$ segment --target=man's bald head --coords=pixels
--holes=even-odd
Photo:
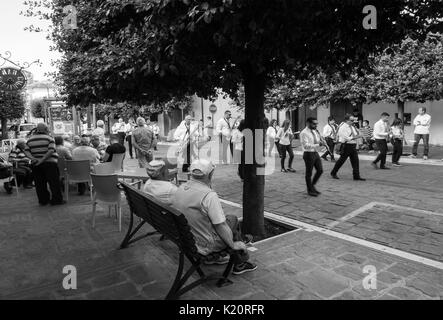
[[[38,123],[36,128],[36,132],[39,133],[48,133],[48,126],[44,123]]]

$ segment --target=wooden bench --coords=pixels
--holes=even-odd
[[[179,248],[179,264],[177,273],[174,281],[165,299],[177,299],[186,292],[208,281],[217,280],[217,286],[222,287],[233,283],[228,278],[234,265],[235,259],[234,251],[231,248],[221,252],[214,253],[209,256],[200,255],[195,244],[195,240],[185,216],[177,210],[159,201],[147,194],[142,192],[125,182],[121,182],[120,187],[124,190],[130,209],[130,219],[128,231],[120,247],[122,249],[127,248],[130,244],[149,236],[156,234],[161,234],[164,238],[173,242]],[[206,275],[201,267],[204,262],[209,259],[213,259],[230,254],[230,259],[225,269],[221,275]],[[136,234],[146,222],[157,231],[148,233],[135,237]],[[186,286],[185,285],[187,281],[196,271],[200,278]],[[192,265],[183,276],[185,257],[190,261]],[[142,219],[134,229],[134,215]]]

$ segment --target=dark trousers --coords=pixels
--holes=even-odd
[[[392,163],[398,164],[398,160],[399,162],[401,155],[402,157],[403,149],[403,140],[399,139],[395,139],[394,142],[393,146]]]
[[[132,135],[128,135],[127,137],[126,135],[126,139],[128,143],[129,154],[132,159],[133,157],[133,150],[132,139]]]
[[[184,162],[182,167],[182,171],[184,172],[188,172],[189,168],[191,164],[191,145],[188,143],[186,147],[186,152],[184,154]]]
[[[287,152],[289,155],[288,168],[292,168],[292,164],[294,157],[293,149],[291,144],[289,145],[283,145],[279,144],[279,147],[281,159],[281,168],[283,169],[285,168],[285,164],[286,154]]]
[[[228,162],[228,147],[232,158],[233,154],[233,145],[230,139],[227,139],[225,136],[221,135],[220,138],[220,151],[219,158],[221,163],[223,163],[227,164]]]
[[[324,158],[326,158],[329,154],[330,156],[332,161],[333,160],[335,159],[334,153],[333,153],[335,145],[335,141],[332,138],[328,137],[324,139],[326,140],[329,150],[332,152],[327,151],[321,156]]]
[[[119,143],[124,146],[125,136],[126,138],[126,133],[124,132],[118,132],[118,135]]]
[[[57,204],[62,203],[63,199],[61,188],[59,180],[59,171],[57,163],[45,162],[38,166],[33,166],[32,170],[34,178],[36,191],[38,199],[40,204],[46,204],[50,202],[52,204]],[[51,192],[52,197],[51,199],[47,186],[48,184]]]
[[[353,170],[353,176],[354,178],[358,178],[360,177],[359,168],[359,160],[358,153],[356,149],[356,144],[345,144],[342,146],[343,150],[342,154],[336,163],[332,171],[331,172],[332,175],[336,175],[342,166],[346,161],[349,157]]]
[[[368,147],[368,150],[374,150],[373,145],[374,142],[375,144],[375,140],[371,139],[365,139],[364,142]]]
[[[24,166],[20,166],[18,167],[13,169],[14,173],[17,177],[17,184],[18,186],[23,185],[24,187],[28,186],[32,184],[33,178],[32,169],[28,167]]]
[[[323,169],[321,160],[319,154],[316,152],[304,152],[303,157],[305,164],[306,167],[305,178],[306,183],[308,192],[314,191],[314,187],[320,178],[323,172]],[[316,170],[316,172],[313,179],[312,180],[312,175],[314,167]]]
[[[421,139],[423,139],[424,148],[424,152],[423,154],[424,156],[428,156],[429,154],[429,139],[430,135],[428,134],[415,134],[414,137],[415,143],[414,141],[413,149],[412,151],[413,155],[417,156],[418,146]]]
[[[387,142],[386,139],[375,139],[376,144],[379,150],[379,153],[375,160],[372,162],[376,164],[379,162],[380,162],[380,167],[385,167],[386,163],[386,159],[388,148]]]
[[[241,232],[239,226],[238,219],[236,216],[232,215],[226,215],[226,222],[232,231],[233,235],[233,240],[234,242],[238,241],[242,241]],[[247,251],[236,251],[235,254],[235,265],[238,265],[243,263],[249,260],[249,255]]]

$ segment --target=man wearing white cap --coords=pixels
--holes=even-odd
[[[150,178],[146,183],[143,190],[145,192],[168,205],[172,205],[172,198],[177,190],[177,186],[172,183],[168,180],[168,173],[165,162],[162,160],[153,160],[148,164],[146,169],[147,173]]]
[[[233,274],[240,274],[254,270],[258,267],[248,261],[249,257],[247,251],[245,242],[251,242],[251,235],[243,243],[239,229],[237,217],[224,214],[221,204],[216,192],[211,189],[211,182],[215,167],[209,160],[201,159],[193,162],[190,168],[191,174],[191,180],[187,183],[179,187],[172,200],[172,205],[185,215],[196,241],[196,245],[199,253],[206,256],[212,253],[219,252],[228,247],[236,251],[235,262]],[[226,263],[230,260],[226,257],[215,261],[211,261],[211,263],[222,264]]]

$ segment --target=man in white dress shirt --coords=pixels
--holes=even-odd
[[[358,133],[357,129],[353,126],[354,118],[350,114],[346,114],[344,118],[344,122],[340,126],[338,130],[338,135],[339,143],[342,143],[341,147],[342,151],[339,159],[336,163],[331,173],[332,178],[339,179],[337,175],[339,170],[349,157],[351,162],[353,170],[353,176],[354,180],[359,181],[365,181],[365,179],[361,178],[359,170],[359,159],[358,154],[356,148],[357,140],[362,137]]]
[[[232,113],[228,110],[224,113],[224,118],[220,119],[216,125],[216,133],[219,137],[220,147],[220,161],[223,161],[224,165],[228,163],[228,146],[230,150],[231,158],[233,154],[233,147],[231,141],[232,128],[231,121]]]
[[[304,153],[303,158],[305,162],[306,169],[305,174],[305,179],[307,187],[307,191],[310,196],[316,197],[321,194],[315,187],[315,186],[323,172],[322,162],[318,153],[317,149],[325,144],[322,140],[320,134],[317,130],[318,120],[311,117],[307,119],[307,125],[305,129],[300,133],[300,138],[302,149]],[[312,176],[313,168],[315,168],[316,172],[312,180]]]
[[[424,148],[423,159],[426,160],[428,159],[429,151],[429,139],[430,135],[431,117],[427,112],[426,108],[423,107],[419,109],[419,113],[413,121],[413,125],[415,126],[414,137],[414,143],[411,157],[416,158],[417,156],[417,151],[420,140],[424,139],[423,140]]]
[[[380,169],[391,169],[386,166],[386,159],[388,148],[387,141],[389,137],[390,130],[388,121],[390,116],[387,112],[383,112],[379,121],[374,124],[374,129],[373,134],[375,142],[379,150],[379,153],[375,160],[372,162],[372,166],[378,170],[377,163],[380,162]]]
[[[195,149],[198,148],[199,127],[197,123],[193,121],[193,116],[187,115],[182,123],[177,128],[174,134],[174,139],[179,141],[183,153],[184,163],[183,161],[182,172],[188,172],[193,158],[195,157]]]

